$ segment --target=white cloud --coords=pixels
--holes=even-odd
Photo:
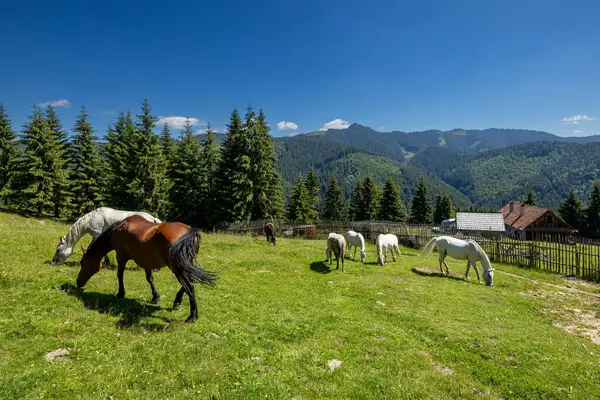
[[[197,135],[201,134],[205,134],[207,130],[208,129],[199,129],[194,133]],[[223,131],[221,129],[217,128],[211,128],[212,132],[215,133],[223,133]]]
[[[338,118],[328,122],[323,125],[320,129],[320,131],[325,131],[329,129],[345,129],[349,127],[349,122]]]
[[[284,131],[286,130],[290,130],[295,131],[298,129],[298,125],[296,123],[288,121],[280,121],[277,125],[278,130]]]
[[[286,136],[291,137],[298,135],[298,132],[297,132],[293,131],[295,132],[291,132]]]
[[[575,134],[579,134],[584,132],[581,130],[573,130],[572,133]]]
[[[68,108],[72,105],[71,104],[68,100],[64,99],[60,99],[62,100],[49,101],[38,104],[42,107],[52,106],[53,107],[64,107]]]
[[[561,121],[568,123],[577,124],[581,122],[590,121],[595,119],[591,117],[586,116],[588,115],[582,114],[584,115],[576,115],[562,118]]]
[[[181,116],[171,116],[165,117],[159,116],[159,119],[155,123],[155,125],[160,126],[165,125],[163,124],[168,123],[169,127],[173,129],[183,129],[188,118]],[[189,118],[190,124],[193,126],[205,126],[206,122],[202,120],[195,118]]]

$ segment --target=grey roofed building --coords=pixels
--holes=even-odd
[[[493,213],[460,212],[456,213],[456,231],[476,231],[499,232],[505,232],[504,218],[501,212]]]

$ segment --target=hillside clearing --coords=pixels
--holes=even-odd
[[[162,298],[158,306],[149,305],[150,291],[142,271],[131,264],[125,272],[126,299],[116,300],[117,280],[115,270],[105,269],[91,279],[83,292],[76,289],[74,284],[81,248],[63,266],[48,265],[60,235],[66,232],[67,226],[47,219],[44,224],[14,215],[0,213],[0,291],[0,398],[218,398],[515,398],[596,398],[600,384],[600,350],[596,342],[599,304],[595,297],[562,289],[568,286],[595,293],[598,287],[564,280],[561,276],[504,265],[493,265],[501,270],[560,286],[550,286],[498,273],[492,288],[477,283],[473,271],[471,283],[463,279],[465,262],[448,259],[453,279],[415,274],[410,268],[423,264],[437,270],[436,255],[422,260],[416,251],[403,248],[398,262],[376,267],[374,247],[368,244],[366,265],[347,260],[345,274],[324,264],[324,241],[278,239],[276,248],[250,236],[204,235],[199,261],[204,268],[222,273],[216,289],[197,288],[200,318],[196,324],[185,324],[187,301],[175,312],[170,307],[179,285],[166,268],[154,276]],[[49,353],[58,351],[51,362],[44,359]]]

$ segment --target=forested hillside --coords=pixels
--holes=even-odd
[[[536,192],[538,205],[556,208],[562,200],[568,196],[570,188],[574,188],[583,201],[588,199],[592,189],[592,182],[600,177],[600,143],[583,144],[554,142],[537,142],[518,145],[506,148],[493,150],[465,158],[458,164],[444,172],[438,167],[439,177],[466,195],[477,204],[499,207],[511,200],[522,200],[530,188]],[[447,161],[451,157],[441,160],[439,164],[452,165],[453,161]],[[436,163],[436,159],[432,157],[431,162]]]

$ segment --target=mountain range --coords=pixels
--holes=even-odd
[[[348,199],[356,181],[370,175],[381,186],[389,174],[399,183],[404,203],[408,205],[421,177],[425,179],[433,201],[437,194],[448,195],[455,206],[462,208],[473,206],[497,209],[511,200],[522,200],[530,188],[536,192],[539,205],[556,208],[573,186],[585,202],[590,194],[593,180],[600,178],[600,136],[574,137],[560,137],[544,131],[493,128],[482,130],[453,129],[449,131],[431,130],[416,132],[380,132],[356,123],[345,129],[334,129],[275,139],[275,147],[285,190],[288,195],[299,173],[305,175],[314,166],[324,191],[331,173],[336,175],[345,195]],[[217,134],[217,144],[223,140],[225,134]]]

